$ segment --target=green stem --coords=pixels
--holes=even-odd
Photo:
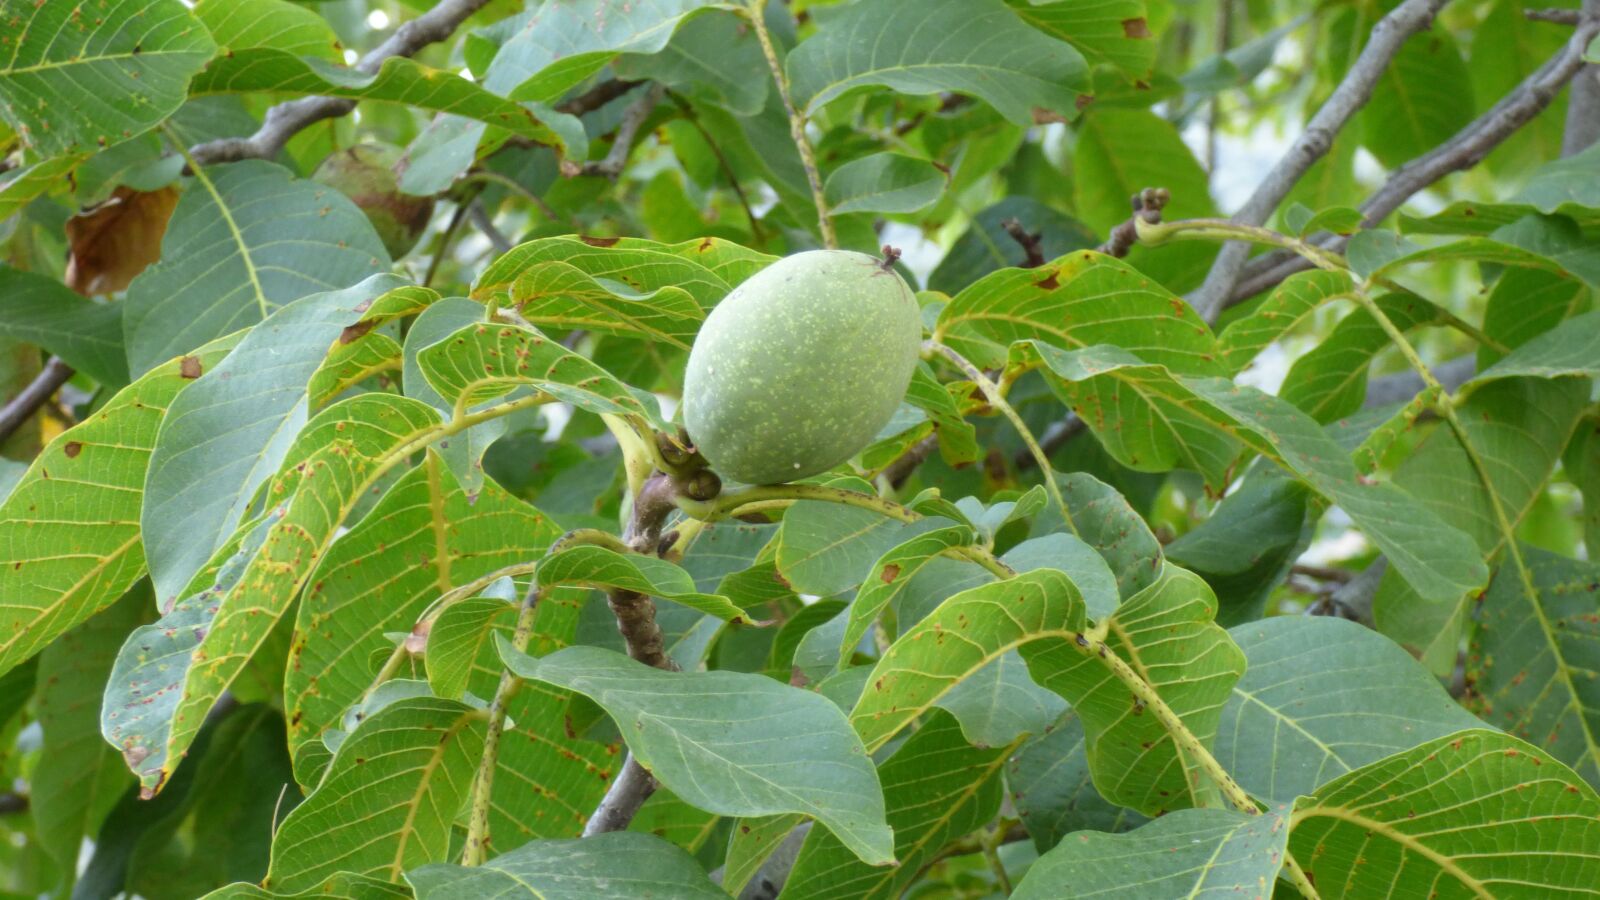
[[[995,556],[987,549],[973,545],[968,545],[951,548],[948,552],[952,555],[971,561],[981,566],[995,575],[1002,581],[1013,577],[1017,574],[1015,570]]]
[[[788,81],[764,20],[765,0],[749,0],[746,12],[760,44],[775,82],[778,93],[787,113],[790,125],[791,137],[800,155],[819,218],[819,228],[825,248],[834,249],[838,248],[838,239],[832,222],[829,217],[818,166],[814,152],[805,133],[805,118],[794,105]]]
[[[508,670],[503,670],[491,707],[482,753],[472,786],[468,831],[461,865],[476,866],[484,862],[490,837],[489,826],[493,780],[497,762],[498,745],[504,730],[508,706],[521,682]],[[534,616],[541,593],[537,588],[530,588],[519,612],[511,643],[518,652],[525,652],[531,636]]]
[[[997,825],[984,835],[980,842],[980,848],[991,870],[994,874],[1002,896],[1010,896],[1013,890],[1013,886],[1003,863],[998,854],[998,848],[1004,841],[1005,831]]]
[[[1139,702],[1155,716],[1178,746],[1180,753],[1191,760],[1208,777],[1215,783],[1229,802],[1242,812],[1253,815],[1262,812],[1258,806],[1158,694],[1156,690],[1104,642],[1080,635],[1071,643],[1086,657],[1099,659]]]
[[[1306,242],[1263,227],[1244,225],[1221,219],[1202,218],[1150,223],[1135,216],[1135,225],[1140,241],[1152,245],[1175,239],[1193,239],[1213,241],[1239,240],[1289,249],[1320,268],[1332,271],[1348,271],[1348,265],[1342,256]]]
[[[1005,399],[1002,391],[982,371],[951,347],[936,341],[928,341],[925,347],[942,354],[964,372],[983,393],[988,404],[1002,413],[1011,423],[1029,450],[1044,477],[1045,487],[1056,504],[1069,531],[1076,535],[1078,531],[1056,479],[1054,470],[1046,454],[1024,421],[1016,411]]]
[[[1320,895],[1308,877],[1291,854],[1286,854],[1284,862],[1284,870],[1296,888],[1309,900],[1320,900]]]
[[[753,504],[771,501],[788,501],[811,500],[828,502],[868,509],[902,522],[912,522],[923,518],[921,514],[895,501],[869,494],[821,485],[806,483],[753,486],[729,491],[710,501],[696,501],[681,497],[677,498],[677,505],[689,516],[707,521],[714,521],[735,515],[743,508]]]

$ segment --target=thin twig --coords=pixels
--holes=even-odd
[[[1105,242],[1096,248],[1098,252],[1118,258],[1125,257],[1131,248],[1138,240],[1138,226],[1141,221],[1147,224],[1160,224],[1162,215],[1162,210],[1171,197],[1165,188],[1145,188],[1130,198],[1132,213],[1129,218],[1111,229]]]
[[[1532,21],[1538,21],[1573,26],[1578,24],[1582,15],[1580,10],[1553,8],[1545,9],[1527,9],[1523,11],[1525,18]]]
[[[805,132],[805,118],[795,106],[791,94],[789,84],[765,23],[764,14],[766,0],[750,0],[747,9],[748,17],[761,45],[778,92],[789,118],[791,137],[799,153],[819,219],[819,228],[825,248],[838,248],[838,239],[825,202],[819,168],[812,148]]]
[[[766,235],[739,180],[728,159],[712,135],[700,120],[692,105],[684,97],[669,89],[665,93],[682,112],[686,121],[697,130],[711,151],[746,214],[754,240],[762,247],[766,247]]]
[[[513,243],[493,223],[492,219],[476,199],[468,204],[468,217],[476,228],[487,238],[497,254],[503,255],[513,247]]]
[[[599,109],[630,91],[643,82],[621,79],[611,79],[597,85],[584,93],[562,102],[555,107],[557,111],[577,116],[581,116]]]
[[[616,132],[612,147],[602,160],[585,162],[578,166],[563,169],[563,174],[598,176],[614,179],[620,175],[632,151],[633,143],[642,126],[663,96],[664,87],[656,82],[628,108]]]
[[[0,442],[7,440],[13,434],[73,376],[74,370],[58,357],[50,357],[37,376],[0,410]]]
[[[920,464],[930,457],[938,446],[939,436],[935,433],[926,436],[910,447],[907,451],[884,468],[880,474],[891,486],[897,489],[905,483]]]
[[[1439,146],[1393,171],[1382,186],[1362,204],[1363,227],[1371,227],[1404,204],[1409,198],[1448,175],[1474,166],[1551,104],[1560,91],[1585,65],[1582,57],[1589,43],[1600,31],[1600,16],[1583,19],[1565,47],[1489,109]],[[1253,259],[1246,266],[1227,303],[1216,311],[1243,301],[1273,287],[1292,274],[1310,267],[1302,260],[1288,253],[1272,252]],[[1349,238],[1329,235],[1319,245],[1334,251],[1342,250]]]
[[[1042,231],[1029,232],[1016,217],[1004,219],[1000,224],[1003,230],[1023,249],[1025,256],[1020,268],[1033,268],[1043,265],[1046,261],[1042,248]]]
[[[31,804],[28,796],[12,792],[0,794],[0,816],[25,813],[29,811]]]
[[[1435,14],[1449,0],[1406,0],[1374,25],[1370,38],[1340,84],[1317,111],[1288,151],[1277,161],[1248,200],[1232,217],[1233,223],[1256,226],[1264,223],[1311,165],[1328,152],[1336,135],[1356,112],[1363,107],[1401,46],[1414,34],[1431,26]],[[1205,318],[1212,321],[1232,291],[1249,252],[1249,244],[1231,242],[1223,246],[1204,283],[1188,298],[1191,305]]]
[[[276,156],[294,135],[315,122],[348,114],[357,105],[355,100],[330,97],[308,97],[279,104],[269,109],[260,128],[249,137],[219,139],[195,147],[192,154],[200,164],[229,162],[252,158],[270,159]],[[362,74],[376,74],[386,60],[396,57],[409,57],[428,45],[447,39],[465,19],[487,4],[490,0],[443,0],[427,12],[403,24],[381,45],[361,58],[353,68]]]
[[[441,264],[448,252],[453,239],[466,217],[469,208],[476,199],[475,194],[472,199],[458,203],[446,227],[439,236],[438,245],[431,260],[422,283],[424,287],[431,286]]]

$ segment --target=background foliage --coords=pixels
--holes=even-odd
[[[0,506],[0,895],[62,897],[827,897],[1580,896],[1600,883],[1600,405],[1600,146],[1600,7],[1526,8],[1522,0],[875,0],[744,3],[706,0],[0,0]],[[674,425],[685,357],[709,309],[775,258],[820,246],[897,251],[927,326],[923,359],[893,421],[848,464],[798,485],[711,485]]]

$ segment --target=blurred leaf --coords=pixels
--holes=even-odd
[[[196,372],[216,364],[233,347],[234,339],[224,338],[153,370],[117,394],[93,417],[56,437],[39,455],[0,507],[0,567],[13,574],[0,617],[0,673],[11,669],[122,595],[146,570],[138,523],[148,459],[159,427],[174,397],[192,382]]]
[[[1252,471],[1241,487],[1225,496],[1207,519],[1163,548],[1169,559],[1203,577],[1219,599],[1218,623],[1227,626],[1260,619],[1266,612],[1269,594],[1287,577],[1294,562],[1313,541],[1318,508],[1309,501],[1308,488],[1274,470]]]
[[[947,184],[947,176],[931,162],[902,154],[887,152],[862,157],[844,164],[829,174],[824,188],[824,197],[833,215],[856,212],[911,213],[924,208],[937,200]]]
[[[1548,162],[1535,171],[1523,188],[1511,198],[1513,203],[1528,204],[1545,213],[1568,212],[1570,205],[1593,211],[1600,208],[1600,186],[1596,185],[1595,174],[1600,168],[1600,146],[1595,146],[1561,159]]]
[[[68,219],[65,230],[71,247],[65,280],[68,286],[85,296],[104,295],[120,292],[149,265],[159,260],[163,235],[178,200],[178,191],[170,186],[151,192],[139,191],[124,187],[117,188],[109,199]]]
[[[336,872],[317,885],[292,893],[281,893],[262,888],[252,883],[239,883],[231,884],[205,895],[204,900],[411,900],[413,893],[407,888],[378,879],[346,872]]]
[[[465,801],[473,770],[482,751],[486,714],[456,701],[420,697],[398,701],[368,717],[339,748],[321,784],[279,825],[273,840],[271,867],[262,886],[279,892],[303,891],[340,872],[399,881],[402,873],[420,865],[442,861],[448,852],[455,815]]]
[[[1559,378],[1570,376],[1600,377],[1600,309],[1568,320],[1559,328],[1551,330],[1525,343],[1495,365],[1480,373],[1469,383],[1468,387],[1501,378],[1524,376],[1543,378]]]
[[[0,265],[0,293],[7,297],[0,309],[0,336],[37,345],[59,356],[70,365],[109,387],[117,388],[128,383],[128,371],[122,343],[122,316],[119,307],[91,301],[79,296],[55,279]]]
[[[979,212],[941,260],[928,279],[928,289],[952,294],[961,291],[980,278],[1000,268],[1024,265],[1027,253],[1002,227],[1004,220],[1015,219],[1026,233],[1040,233],[1040,250],[1046,259],[1055,259],[1075,250],[1094,248],[1101,242],[1097,234],[1075,219],[1026,196],[1009,196]]]
[[[513,674],[578,691],[596,701],[611,714],[637,760],[679,797],[700,808],[723,815],[760,816],[795,811],[818,818],[858,856],[873,865],[893,860],[892,834],[883,820],[883,802],[876,772],[837,707],[819,695],[783,685],[762,676],[731,672],[663,672],[613,652],[591,647],[571,647],[539,659],[520,654],[502,640],[500,652]],[[825,784],[811,777],[818,765],[831,772]]]
[[[1425,30],[1404,41],[1373,87],[1370,99],[1358,116],[1364,144],[1384,165],[1392,169],[1426,153],[1451,137],[1472,120],[1477,111],[1473,96],[1473,76],[1450,32],[1444,29]]]
[[[1587,311],[1591,302],[1591,289],[1581,280],[1545,270],[1525,268],[1508,268],[1496,280],[1485,308],[1482,327],[1485,333],[1512,349],[1552,329],[1564,320]],[[1487,345],[1478,347],[1478,367],[1485,370],[1505,355]]]
[[[1076,96],[1088,89],[1087,65],[1077,50],[1026,25],[1000,0],[867,0],[836,12],[813,36],[791,51],[785,64],[796,105],[809,114],[852,88],[880,85],[909,95],[953,91],[974,95],[992,105],[1011,122],[1026,125],[1041,118],[1064,118],[1074,114]]]
[[[314,11],[285,0],[203,0],[194,6],[194,14],[205,26],[218,46],[226,52],[252,48],[270,48],[297,56],[334,60],[340,59],[340,47],[337,37],[326,19]]]
[[[1250,794],[1270,804],[1288,803],[1353,770],[1439,737],[1482,725],[1450,697],[1437,680],[1396,644],[1363,626],[1337,617],[1282,616],[1238,626],[1229,631],[1245,654],[1248,666],[1224,707],[1215,752],[1218,759]]]
[[[263,320],[275,310],[306,295],[350,286],[388,267],[388,257],[370,224],[355,205],[333,189],[293,178],[286,170],[262,160],[247,161],[199,169],[171,218],[162,245],[162,259],[145,270],[128,286],[124,318],[129,366],[135,375],[209,340]]]
[[[1454,895],[1554,896],[1588,889],[1600,880],[1600,803],[1594,790],[1546,753],[1516,738],[1485,730],[1471,730],[1439,738],[1342,776],[1295,803],[1288,847],[1323,897],[1394,897],[1398,886],[1425,883]]]
[[[623,554],[599,546],[577,545],[552,554],[541,561],[535,576],[540,586],[570,585],[637,592],[672,601],[725,620],[743,621],[747,614],[723,595],[697,593],[692,576],[680,567],[666,560],[637,554]]]
[[[754,31],[739,13],[714,11],[693,17],[679,27],[668,44],[657,53],[627,54],[616,59],[611,67],[619,78],[660,82],[676,90],[710,98],[730,112],[742,116],[756,115],[763,107],[772,83],[764,56]]]
[[[724,900],[727,896],[684,851],[652,835],[614,831],[579,840],[533,841],[475,868],[440,863],[407,872],[406,879],[416,891],[416,900],[470,900],[490,896],[512,900],[524,898],[543,900],[605,900],[655,896],[708,900]]]
[[[1228,809],[1179,810],[1123,834],[1078,833],[1066,836],[1054,850],[1044,854],[1032,865],[1011,896],[1020,900],[1042,900],[1072,894],[1100,893],[1127,896],[1172,897],[1235,894],[1265,897],[1282,866],[1289,830],[1287,817],[1274,812],[1254,816]]]
[[[1218,335],[1227,371],[1236,374],[1242,371],[1270,344],[1286,335],[1324,304],[1345,296],[1353,287],[1350,276],[1343,272],[1314,269],[1291,275],[1271,291],[1263,302],[1251,310],[1249,314],[1233,321]]]
[[[1124,807],[1107,802],[1094,788],[1087,757],[1087,743],[1083,723],[1075,713],[1069,711],[1049,730],[1036,736],[1021,747],[1009,761],[1007,775],[1010,799],[1038,850],[1042,853],[1057,845],[1069,832],[1086,831],[1122,832],[1145,821],[1145,817]]]
[[[131,138],[159,124],[184,102],[188,82],[217,49],[206,31],[179,0],[122,0],[96,9],[88,19],[76,5],[9,0],[0,6],[0,18],[8,22],[10,58],[0,72],[0,118],[42,157],[85,154]]]
[[[1280,398],[1296,406],[1320,423],[1327,424],[1361,410],[1367,393],[1368,371],[1374,358],[1392,345],[1389,336],[1366,309],[1358,308],[1346,316],[1330,331],[1325,334],[1317,346],[1298,358],[1290,368],[1279,391]],[[1375,303],[1394,326],[1404,332],[1423,326],[1447,325],[1448,315],[1443,309],[1420,297],[1405,292],[1377,297]]]

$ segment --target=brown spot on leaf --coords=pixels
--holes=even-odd
[[[1053,291],[1059,287],[1058,274],[1058,270],[1051,270],[1047,277],[1039,281],[1034,283],[1034,286],[1047,291]]]
[[[368,333],[376,324],[376,320],[365,320],[346,327],[342,330],[338,340],[341,345],[348,345]]]
[[[1130,39],[1146,39],[1152,36],[1146,19],[1142,17],[1125,18],[1121,23],[1126,37]]]
[[[82,450],[82,443],[77,441],[70,441],[64,447],[64,453],[69,458],[76,458]]]
[[[886,584],[891,583],[897,578],[901,570],[901,566],[894,564],[887,564],[884,568],[881,574],[882,581]]]
[[[617,237],[600,237],[584,235],[579,237],[584,243],[594,247],[607,248],[614,246],[621,240]]]
[[[203,368],[199,358],[191,355],[183,357],[180,363],[180,376],[186,379],[192,379],[199,378],[203,372]]]

